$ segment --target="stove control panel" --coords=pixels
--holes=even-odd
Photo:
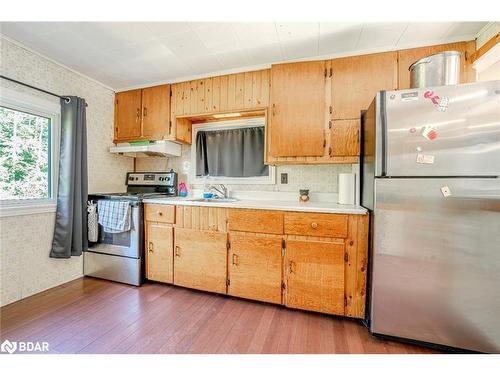
[[[127,178],[126,185],[155,186],[176,186],[176,173],[172,171],[168,172],[131,172],[127,173]]]

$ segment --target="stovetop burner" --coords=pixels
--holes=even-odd
[[[176,196],[169,193],[164,193],[156,192],[152,193],[130,192],[125,193],[102,193],[90,194],[90,196],[95,196],[104,198],[109,199],[120,199],[141,200],[145,198],[162,197]]]
[[[136,201],[139,201],[147,197],[160,197],[177,196],[177,174],[172,170],[169,172],[128,172],[126,178],[127,192],[111,193],[105,193],[89,194],[92,196],[108,199],[124,199]]]

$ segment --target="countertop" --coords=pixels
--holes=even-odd
[[[212,202],[194,201],[193,198],[175,197],[167,197],[163,198],[152,198],[143,200],[144,203],[195,206],[217,207],[236,208],[259,209],[290,211],[328,213],[359,214],[365,214],[368,212],[364,207],[356,205],[345,205],[329,202],[313,202],[301,203],[292,201],[278,200],[268,200],[242,199],[232,202]]]

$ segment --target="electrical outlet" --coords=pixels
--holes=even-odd
[[[288,184],[288,174],[286,173],[281,173],[281,184]]]

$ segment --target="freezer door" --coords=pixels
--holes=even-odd
[[[500,179],[486,178],[454,179],[377,179],[375,185],[376,196],[374,218],[371,301],[371,330],[376,333],[484,352],[500,353]]]
[[[378,126],[386,129],[385,175],[390,176],[481,176],[500,175],[500,80],[486,82],[429,88],[386,92],[385,123]]]

